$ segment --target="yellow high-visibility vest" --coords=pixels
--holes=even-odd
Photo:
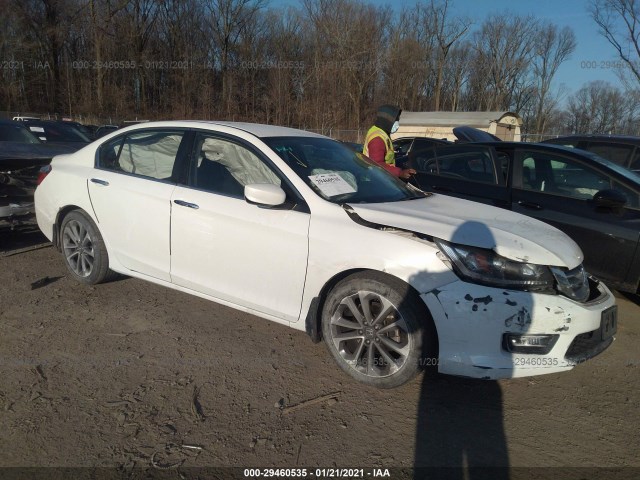
[[[385,131],[374,125],[368,131],[365,140],[364,144],[363,153],[365,156],[369,156],[368,151],[368,145],[371,140],[377,137],[381,138],[384,142],[386,147],[385,159],[385,163],[391,165],[395,166],[395,154],[391,140],[389,136]]]

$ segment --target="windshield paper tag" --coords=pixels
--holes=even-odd
[[[338,196],[344,194],[355,193],[356,189],[354,188],[337,173],[324,173],[326,174],[321,174],[309,176],[310,181],[319,188],[322,194],[328,197]]]

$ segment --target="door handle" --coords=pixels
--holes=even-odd
[[[174,203],[178,205],[194,209],[198,209],[200,207],[196,204],[192,203],[181,200],[174,200]]]
[[[109,182],[108,181],[96,178],[91,178],[91,182],[97,184],[105,186],[109,186]]]
[[[541,210],[543,207],[538,204],[524,201],[520,201],[516,202],[521,206],[526,208],[538,210]]]

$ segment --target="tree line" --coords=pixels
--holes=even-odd
[[[61,116],[128,119],[197,118],[263,122],[312,129],[366,129],[380,103],[394,103],[409,111],[516,111],[525,118],[525,131],[538,134],[596,130],[638,133],[639,96],[603,83],[588,84],[561,103],[564,92],[552,86],[558,69],[576,50],[574,31],[545,20],[508,13],[495,14],[479,24],[455,9],[455,0],[426,0],[399,11],[362,0],[304,0],[296,7],[276,7],[263,0],[0,0],[3,15],[0,19],[0,106],[6,111],[53,112]]]

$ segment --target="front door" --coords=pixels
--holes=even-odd
[[[636,251],[640,233],[640,217],[638,209],[638,193],[622,187],[606,174],[570,156],[537,149],[531,147],[518,151],[514,174],[512,198],[513,210],[531,216],[555,226],[570,236],[581,248],[585,257],[585,265],[588,271],[603,280],[620,284],[625,282]],[[629,197],[628,207],[617,213],[596,208],[592,198],[598,191],[618,187]]]
[[[242,195],[246,184],[269,183],[284,186],[281,177],[255,149],[239,141],[203,133],[196,135],[193,162],[188,185],[176,187],[171,199],[171,278],[174,283],[212,296],[228,302],[289,321],[297,321],[300,313],[308,256],[308,234],[310,214],[296,209],[293,202],[281,208],[263,208],[247,202]]]

